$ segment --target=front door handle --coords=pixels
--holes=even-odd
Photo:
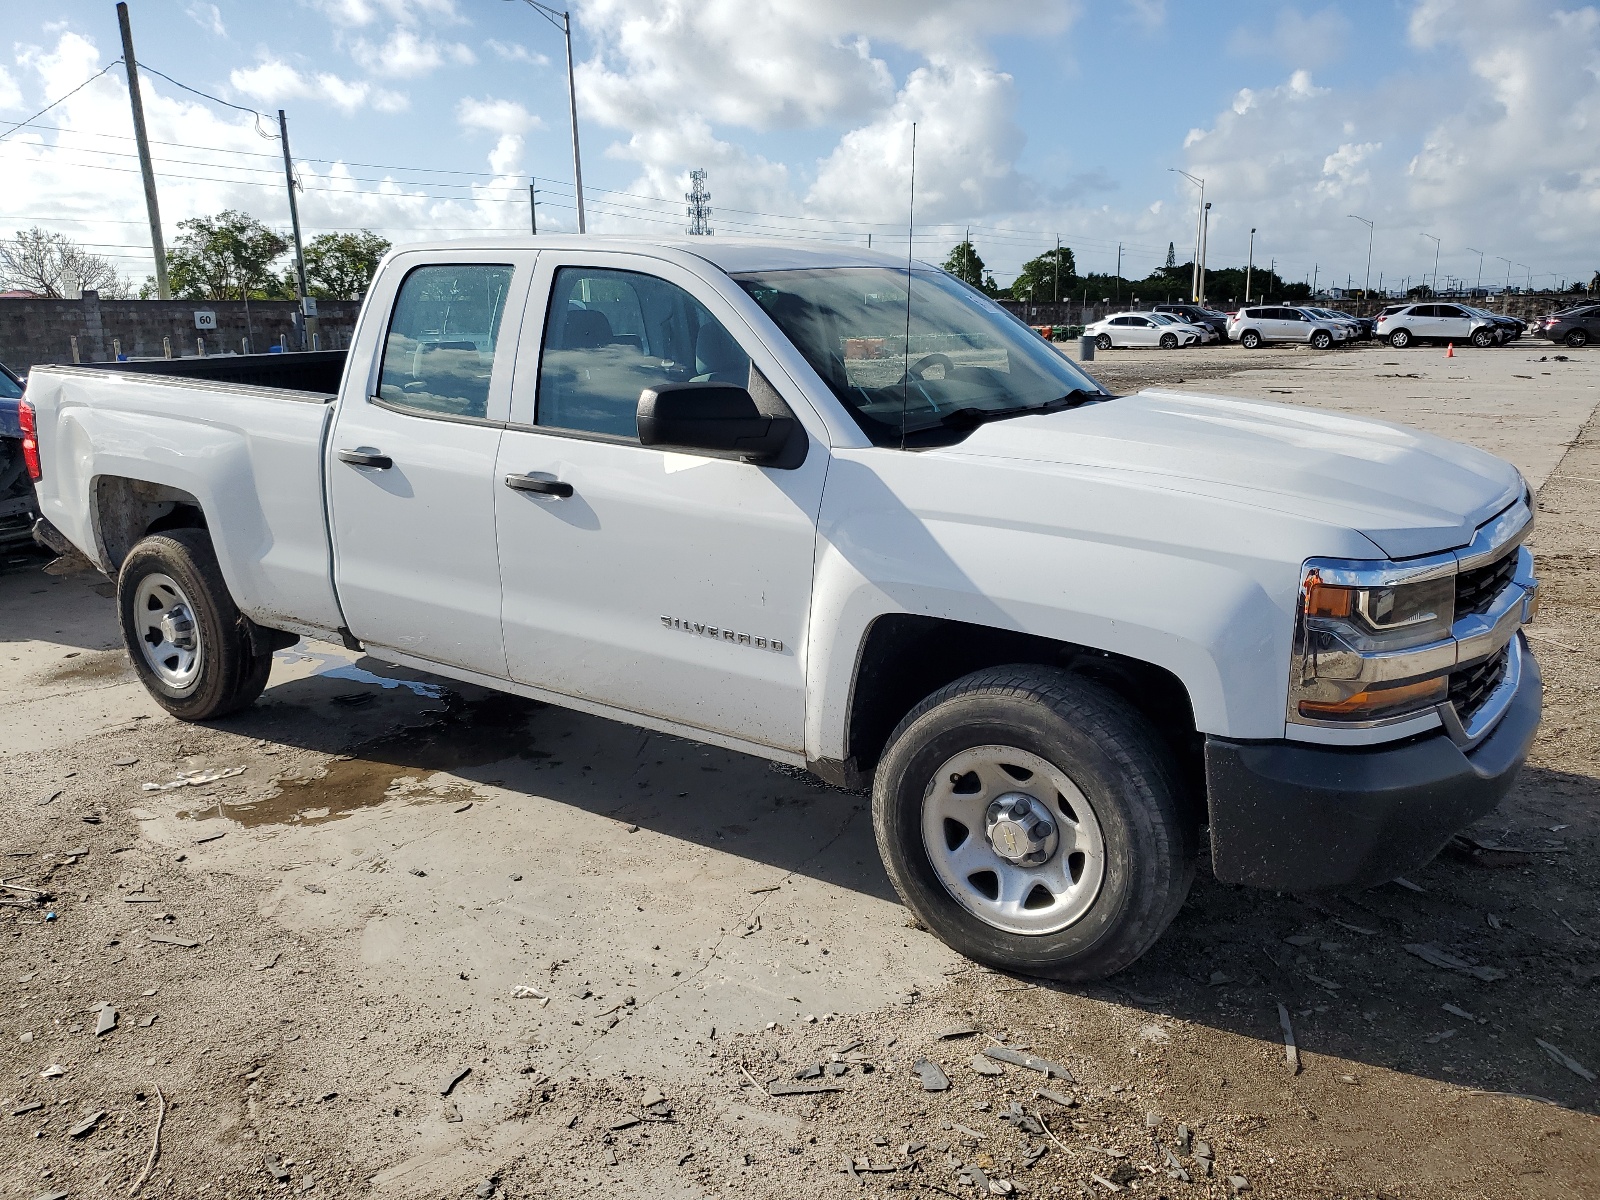
[[[359,447],[352,449],[339,449],[336,454],[339,460],[350,465],[385,470],[393,467],[393,459],[370,447]]]
[[[574,493],[572,485],[561,481],[525,475],[513,475],[505,476],[504,482],[506,486],[514,490],[524,491],[563,499],[571,497]]]

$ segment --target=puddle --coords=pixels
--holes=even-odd
[[[434,685],[413,685],[391,680],[404,686],[432,687],[445,695],[444,711],[422,723],[357,745],[347,757],[329,763],[324,773],[311,779],[287,776],[274,779],[275,793],[246,805],[226,804],[224,815],[246,827],[289,824],[311,825],[341,819],[352,813],[393,801],[412,803],[460,802],[471,797],[471,788],[458,782],[435,788],[423,784],[432,773],[457,771],[514,758],[535,759],[549,757],[534,746],[526,724],[546,704],[498,693],[471,702]],[[217,807],[213,804],[193,815],[214,815]]]
[[[120,649],[103,651],[86,651],[63,661],[37,676],[40,684],[104,683],[123,679],[136,679],[134,671],[125,651]]]

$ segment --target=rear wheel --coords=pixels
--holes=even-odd
[[[1174,334],[1168,333],[1161,336],[1159,344],[1161,348],[1170,350],[1176,348],[1178,344],[1177,338]]]
[[[1566,345],[1573,348],[1580,348],[1586,345],[1590,339],[1588,331],[1580,328],[1569,331],[1564,340]]]
[[[1311,345],[1318,350],[1328,350],[1332,345],[1333,341],[1332,334],[1324,330],[1319,330],[1314,332],[1311,338]]]
[[[1108,350],[1114,347],[1110,334],[1103,333],[1097,336],[1096,342],[1097,348],[1101,350]]]
[[[1244,348],[1249,349],[1254,349],[1260,347],[1262,340],[1260,334],[1254,330],[1246,330],[1239,338],[1240,345]]]
[[[919,920],[960,954],[995,967],[1071,980],[1100,979],[1128,966],[1153,945],[1178,911],[1194,876],[1194,824],[1185,820],[1169,755],[1144,718],[1114,694],[1060,669],[1021,665],[976,672],[928,697],[900,723],[874,777],[873,815],[879,849],[898,894]]]
[[[136,544],[123,563],[117,580],[119,611],[125,642],[136,673],[157,702],[180,720],[199,721],[221,716],[252,704],[265,687],[272,662],[271,652],[257,653],[247,631],[246,619],[240,614],[222,578],[209,538],[203,530],[177,529],[148,537]]]
[[[1405,329],[1398,329],[1389,335],[1388,339],[1390,346],[1396,349],[1403,349],[1409,346],[1413,339],[1409,331]]]

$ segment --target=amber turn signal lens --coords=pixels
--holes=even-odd
[[[1361,691],[1341,701],[1327,702],[1304,700],[1299,702],[1300,715],[1307,718],[1327,720],[1361,720],[1392,716],[1407,710],[1419,710],[1443,701],[1448,696],[1448,682],[1445,677],[1406,683],[1395,686]]]
[[[1347,618],[1354,614],[1357,589],[1335,586],[1323,583],[1314,571],[1305,581],[1305,615],[1314,617]]]

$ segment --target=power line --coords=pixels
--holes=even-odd
[[[0,140],[4,139],[64,102],[123,62],[121,57],[109,63],[94,75],[32,116],[21,122],[14,123],[12,128],[0,134]]]

